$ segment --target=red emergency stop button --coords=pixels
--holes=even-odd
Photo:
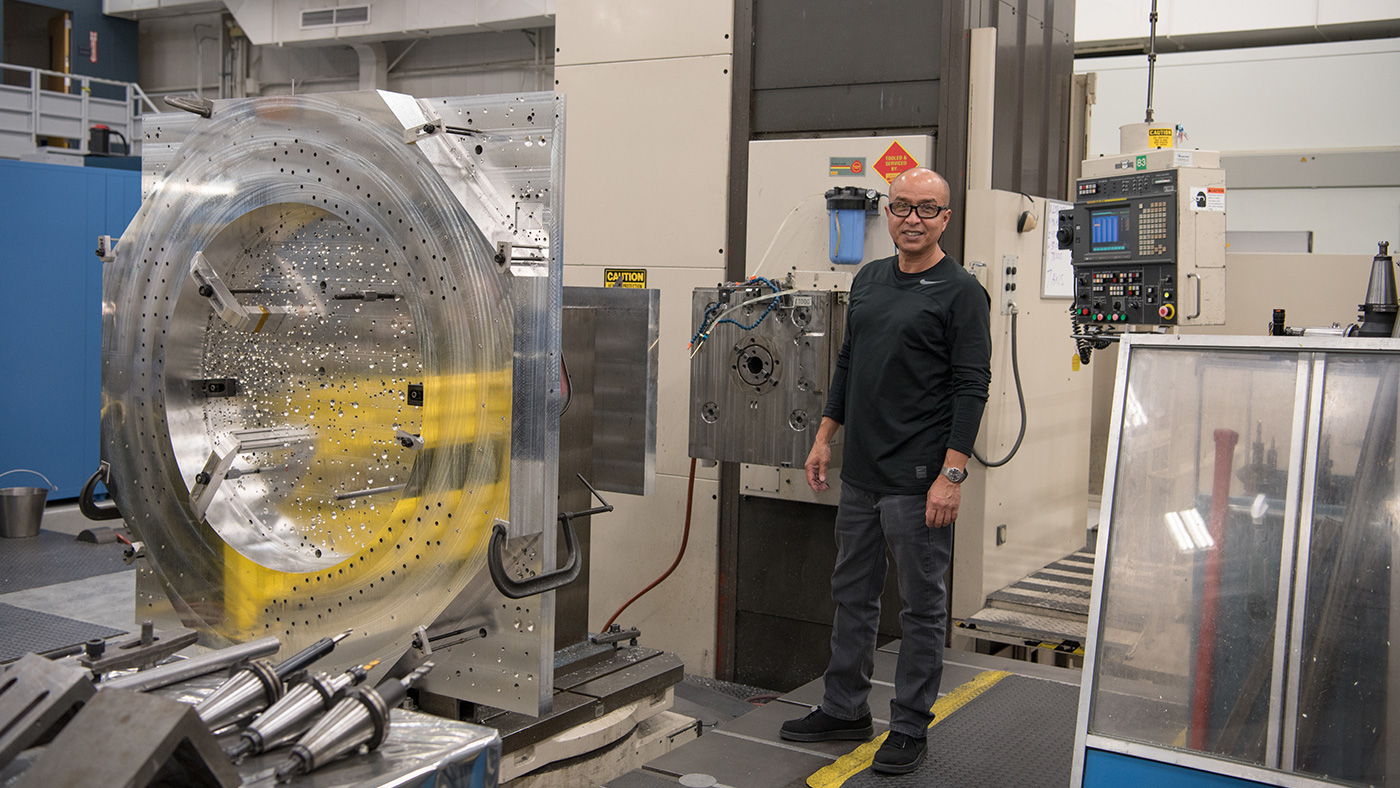
[[[1163,319],[1170,320],[1175,317],[1175,307],[1171,304],[1164,304],[1159,309],[1159,314]]]

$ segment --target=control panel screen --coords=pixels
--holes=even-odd
[[[1113,251],[1122,250],[1126,248],[1120,240],[1120,230],[1127,221],[1127,208],[1117,210],[1097,211],[1092,214],[1092,250],[1097,251]]]
[[[1071,250],[1075,274],[1075,315],[1081,322],[1093,324],[1177,325],[1176,237],[1177,231],[1177,172],[1170,170],[1093,178],[1078,181],[1076,206],[1061,216],[1061,243]]]

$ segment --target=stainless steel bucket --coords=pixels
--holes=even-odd
[[[48,492],[58,489],[42,474],[28,469],[16,469],[0,474],[2,476],[18,472],[32,473],[41,477],[50,486],[46,488],[28,487],[18,487],[0,488],[0,538],[37,538]]]

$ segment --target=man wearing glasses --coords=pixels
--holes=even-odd
[[[926,755],[925,737],[939,689],[947,619],[944,576],[950,561],[953,524],[990,381],[990,298],[976,279],[938,245],[951,216],[948,182],[931,170],[916,167],[892,182],[886,214],[898,255],[866,264],[855,276],[851,290],[846,331],[819,431],[805,465],[809,485],[816,491],[826,490],[831,442],[838,427],[846,426],[841,496],[835,526],[838,550],[831,591],[837,605],[823,704],[806,717],[782,724],[781,737],[794,741],[865,740],[874,733],[868,699],[888,547],[895,560],[900,595],[902,636],[887,738],[873,759],[874,771],[898,774],[914,771]]]

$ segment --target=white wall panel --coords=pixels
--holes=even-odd
[[[1368,86],[1383,84],[1400,71],[1400,39],[1160,55],[1155,74],[1154,106],[1156,119],[1183,124],[1189,136],[1187,147],[1236,152],[1394,147],[1400,125],[1400,103],[1380,100]],[[1396,189],[1231,189],[1227,196],[1227,230],[1314,230],[1316,253],[1374,253],[1374,241],[1400,239]],[[1097,72],[1097,99],[1090,125],[1090,157],[1119,151],[1119,126],[1144,120],[1147,66],[1143,56],[1076,60],[1076,72]],[[1248,286],[1232,273],[1229,287]]]
[[[682,540],[688,476],[658,475],[654,494],[644,497],[616,494],[606,496],[617,507],[613,513],[592,518],[589,627],[595,631],[624,602],[659,576],[673,561]],[[686,673],[714,676],[717,603],[717,481],[696,478],[689,544],[685,557],[670,578],[628,608],[617,621],[621,627],[635,626],[642,631],[641,645],[673,652],[684,661]]]
[[[657,457],[655,493],[647,497],[610,495],[618,510],[593,522],[589,625],[598,629],[617,606],[660,574],[674,558],[684,520],[688,451],[690,302],[692,290],[725,279],[731,58],[712,47],[688,47],[652,33],[660,21],[689,30],[703,25],[688,17],[715,13],[712,7],[671,14],[667,21],[648,17],[651,3],[582,3],[567,1],[560,8],[555,89],[567,98],[567,129],[564,225],[565,285],[602,286],[604,268],[645,268],[648,286],[660,290]],[[676,574],[633,606],[618,623],[641,627],[643,644],[679,654],[689,672],[713,676],[716,640],[717,496],[716,468],[698,469],[690,548]],[[643,58],[626,62],[590,62],[564,58],[571,40],[595,47],[595,59]],[[639,18],[587,16],[613,7],[638,11]]]
[[[835,265],[830,262],[828,213],[823,195],[830,188],[848,186],[888,193],[889,185],[874,167],[894,140],[899,142],[919,166],[932,167],[932,138],[925,135],[905,135],[894,137],[861,137],[751,141],[748,192],[747,253],[748,273],[777,279],[790,271],[837,270],[853,274],[859,266]],[[895,254],[883,211],[867,219],[863,263]],[[830,176],[830,159],[835,158],[864,158],[864,173],[858,176]],[[963,206],[954,205],[960,221]]]
[[[556,57],[559,64],[564,65],[732,54],[733,2],[658,2],[654,0],[562,0],[558,4],[556,25],[561,34],[558,39]]]
[[[1314,234],[1313,252],[1317,254],[1341,255],[1346,254],[1375,255],[1378,241],[1390,241],[1393,247],[1400,242],[1400,188],[1329,188],[1325,189],[1228,189],[1227,206],[1227,230],[1238,231],[1312,230]],[[1351,297],[1359,304],[1365,294],[1366,281],[1353,282]],[[1229,274],[1231,286],[1237,282],[1233,269]],[[1352,319],[1343,315],[1333,319]]]
[[[1211,150],[1236,151],[1394,146],[1400,126],[1400,102],[1382,101],[1366,86],[1384,84],[1400,71],[1400,39],[1159,55],[1155,72],[1154,99],[1155,119],[1183,124],[1190,137],[1188,146]],[[1076,60],[1075,71],[1098,73],[1097,102],[1092,109],[1090,156],[1118,152],[1120,125],[1142,122],[1146,103],[1147,63],[1144,56]]]
[[[568,129],[565,184],[565,263],[619,267],[723,267],[726,232],[730,91],[729,56],[556,67],[556,90],[567,97]]]
[[[1304,27],[1391,19],[1397,17],[1397,4],[1392,0],[1229,0],[1158,0],[1158,35],[1165,36]],[[1075,12],[1075,41],[1079,43],[1103,40],[1116,40],[1146,37],[1149,32],[1149,18],[1152,0],[1077,0]]]

